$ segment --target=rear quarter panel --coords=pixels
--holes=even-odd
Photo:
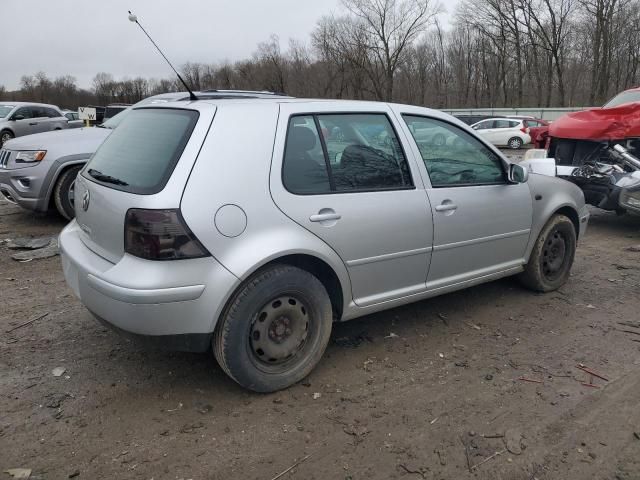
[[[262,266],[279,257],[294,254],[307,254],[322,260],[333,268],[340,280],[346,305],[351,299],[349,279],[344,265],[336,253],[320,239],[293,222],[278,209],[272,199],[269,187],[269,180],[280,105],[272,103],[228,104],[219,106],[207,137],[187,183],[181,202],[182,215],[188,225],[201,242],[222,265],[242,281]],[[220,231],[216,225],[220,212],[225,210],[231,211],[237,223],[246,223],[243,230],[235,236]],[[219,311],[212,313],[214,321],[221,315]]]

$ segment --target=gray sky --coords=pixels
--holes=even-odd
[[[188,61],[212,63],[227,59],[232,61],[248,57],[255,51],[257,44],[276,33],[284,49],[290,37],[306,41],[320,16],[340,11],[339,0],[70,0],[0,0],[2,4],[2,35],[4,39],[0,44],[0,84],[11,90],[19,87],[20,76],[42,70],[52,77],[67,74],[75,76],[80,87],[90,87],[93,76],[102,71],[113,74],[117,78],[126,76],[167,77],[172,73],[138,28],[127,20],[127,10],[131,9],[176,67]],[[457,0],[444,1],[449,11]]]

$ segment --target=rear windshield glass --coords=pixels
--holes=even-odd
[[[158,193],[166,184],[195,126],[199,115],[197,111],[176,109],[155,109],[149,108],[132,110],[122,121],[118,128],[106,139],[83,171],[85,177],[109,187],[133,193],[144,194]]]

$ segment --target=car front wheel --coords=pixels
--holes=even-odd
[[[322,283],[307,271],[288,265],[275,265],[257,272],[235,294],[216,327],[212,342],[214,354],[222,369],[241,386],[257,392],[271,392],[286,388],[305,378],[320,360],[328,343],[332,325],[332,305],[328,294]]]
[[[509,139],[508,144],[509,148],[514,149],[520,149],[523,145],[523,141],[521,138],[517,137],[512,137],[514,138]]]
[[[530,289],[541,292],[549,292],[557,289],[566,283],[569,277],[571,268],[574,260],[577,242],[576,230],[572,221],[564,215],[554,215],[543,228],[532,251],[529,261],[520,277],[521,282]]]
[[[57,210],[62,216],[68,220],[75,218],[75,181],[78,174],[83,167],[82,165],[69,168],[61,174],[56,183],[53,194],[54,196],[54,202]]]
[[[12,132],[6,130],[1,132],[0,137],[0,147],[1,147],[8,141],[14,138],[15,138]]]

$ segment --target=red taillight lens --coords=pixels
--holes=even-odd
[[[151,260],[175,260],[205,257],[211,255],[187,227],[178,209],[157,210],[135,209],[128,209],[125,220],[125,252],[138,257]]]
[[[524,127],[520,129],[521,132],[527,134],[528,134],[530,130],[528,127]]]

